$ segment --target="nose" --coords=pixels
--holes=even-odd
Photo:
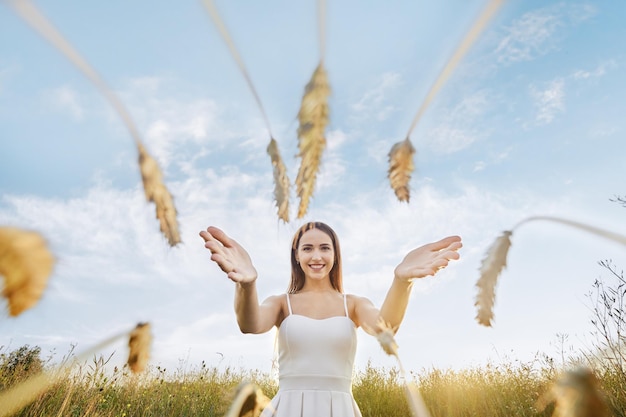
[[[312,260],[320,260],[322,259],[321,254],[319,251],[314,251],[312,255]]]

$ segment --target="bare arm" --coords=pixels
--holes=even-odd
[[[267,332],[277,323],[282,310],[280,300],[276,297],[270,297],[261,304],[259,304],[256,286],[257,273],[247,252],[239,243],[229,237],[221,230],[215,227],[210,227],[205,231],[200,232],[200,236],[204,239],[206,248],[211,251],[211,260],[217,263],[221,270],[225,272],[228,278],[236,283],[234,306],[238,324],[240,329],[243,333],[253,333],[257,334]]]
[[[450,236],[439,241],[422,246],[409,252],[400,264],[395,269],[393,282],[379,311],[370,301],[364,298],[357,299],[356,308],[356,315],[360,325],[370,334],[375,334],[380,330],[378,325],[379,320],[383,320],[392,328],[397,331],[404,317],[408,303],[413,280],[436,274],[441,269],[446,267],[450,260],[455,260],[459,258],[458,250],[462,247],[461,238],[457,236]]]

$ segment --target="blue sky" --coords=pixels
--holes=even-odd
[[[386,180],[387,155],[392,145],[402,139],[431,85],[486,2],[477,0],[358,2],[327,2],[325,60],[331,86],[328,142],[313,200],[305,219],[295,219],[297,200],[292,189],[292,222],[280,223],[274,207],[271,163],[265,151],[270,136],[242,75],[200,1],[82,3],[46,0],[35,3],[96,70],[128,108],[150,153],[158,160],[178,209],[183,245],[170,249],[159,232],[153,206],[144,201],[134,142],[120,119],[98,90],[67,60],[2,3],[0,21],[0,224],[40,231],[59,260],[40,304],[18,317],[0,319],[0,345],[14,347],[29,344],[63,355],[74,343],[80,351],[143,320],[152,323],[154,335],[153,363],[173,368],[201,363],[270,370],[274,333],[257,336],[239,334],[232,307],[233,286],[210,260],[197,233],[211,224],[221,227],[247,247],[260,273],[258,286],[261,297],[285,291],[289,277],[289,248],[292,235],[303,221],[324,220],[337,231],[343,248],[345,291],[369,297],[380,306],[396,265],[409,249],[453,233],[464,237],[463,258],[438,275],[418,282],[397,340],[404,366],[412,370],[431,367],[467,367],[506,359],[531,360],[539,351],[555,357],[560,351],[557,334],[568,334],[567,350],[591,345],[587,294],[596,278],[606,275],[596,262],[609,258],[624,266],[624,248],[607,240],[548,222],[530,222],[514,232],[508,263],[498,286],[493,329],[475,323],[474,290],[482,257],[498,235],[528,216],[552,214],[625,234],[624,208],[609,199],[623,194],[626,67],[626,5],[620,2],[506,1],[427,110],[410,137],[417,150],[409,204],[397,202]],[[241,54],[262,101],[292,180],[298,171],[296,117],[304,88],[320,58],[316,2],[218,2],[217,7]],[[372,338],[360,331],[357,364],[394,365]],[[114,361],[124,362],[125,348],[120,342]]]

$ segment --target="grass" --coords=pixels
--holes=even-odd
[[[17,416],[96,416],[113,417],[150,416],[224,416],[239,382],[246,380],[257,384],[267,396],[272,397],[278,389],[275,380],[262,372],[228,368],[220,369],[203,364],[189,371],[168,371],[159,367],[151,368],[141,376],[134,375],[126,368],[106,371],[107,360],[100,358],[65,375],[60,382],[22,410]],[[460,370],[444,370],[434,369],[411,372],[411,381],[418,386],[433,417],[550,416],[553,410],[551,406],[542,411],[535,409],[535,402],[555,378],[556,370],[549,364],[538,365],[538,360],[530,363],[507,363]],[[400,372],[395,368],[378,368],[370,364],[356,373],[353,388],[354,396],[364,416],[410,416]],[[626,408],[623,375],[608,370],[598,373],[606,396],[615,416],[622,417]],[[6,388],[24,379],[28,375],[22,374],[10,376],[0,374],[0,385]]]

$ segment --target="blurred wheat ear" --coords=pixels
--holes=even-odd
[[[297,217],[302,218],[307,213],[310,198],[313,194],[323,152],[326,146],[325,131],[329,118],[328,98],[330,91],[327,75],[322,62],[320,62],[305,89],[298,115],[299,125],[297,132],[299,140],[299,155],[301,163],[296,180],[297,193],[300,199],[300,203]]]
[[[48,249],[44,238],[38,233],[10,227],[0,227],[0,276],[4,277],[2,296],[7,298],[10,316],[17,316],[37,303],[46,287],[48,278],[52,271],[55,261],[54,257]]]
[[[154,202],[156,206],[156,216],[160,223],[160,229],[167,239],[170,246],[175,246],[181,242],[176,215],[177,211],[174,205],[172,196],[163,183],[161,171],[157,163],[147,152],[142,144],[138,143],[140,169],[146,198],[149,202]]]
[[[476,318],[479,324],[490,327],[494,316],[493,312],[493,308],[495,301],[495,290],[498,278],[501,272],[506,266],[507,255],[511,245],[510,237],[513,233],[510,231],[504,231],[502,235],[492,244],[482,262],[480,270],[481,275],[476,284],[478,291],[475,302],[475,306],[477,306],[478,310]]]
[[[591,370],[587,368],[582,367],[564,372],[536,402],[536,406],[540,411],[544,411],[549,404],[554,403],[555,405],[552,417],[610,417],[611,414],[605,400],[597,379]]]
[[[278,211],[278,217],[286,223],[289,223],[289,195],[290,183],[287,174],[287,169],[282,159],[276,142],[274,138],[272,138],[267,148],[267,152],[270,156],[273,168],[274,188],[274,195],[276,204]]]
[[[228,411],[225,415],[225,417],[258,417],[261,413],[269,404],[270,400],[255,384],[245,381],[240,383],[236,390],[234,399],[232,401]]]
[[[51,387],[64,376],[67,376],[70,371],[73,364],[79,362],[83,362],[105,347],[123,337],[131,336],[139,328],[144,326],[140,323],[136,328],[131,331],[126,331],[108,338],[102,341],[76,356],[72,363],[68,362],[64,362],[60,365],[52,369],[47,369],[0,392],[0,417],[6,417],[14,415]]]
[[[133,373],[140,373],[144,371],[147,365],[150,355],[150,348],[152,340],[149,323],[139,323],[134,330],[130,333],[129,342],[129,355],[127,363]]]
[[[396,329],[392,327],[380,317],[377,325],[377,329],[365,328],[369,333],[375,333],[378,341],[383,349],[388,355],[396,357],[401,376],[404,381],[406,399],[413,417],[430,417],[430,414],[417,387],[409,381],[399,356],[398,345],[395,339],[395,333]]]
[[[232,55],[249,87],[263,117],[271,140],[267,147],[267,151],[271,158],[273,168],[274,182],[274,194],[278,212],[278,217],[286,223],[289,223],[289,180],[287,176],[287,172],[279,151],[278,146],[273,137],[271,127],[267,115],[254,85],[241,56],[238,51],[227,29],[218,12],[213,0],[203,0],[202,3],[210,16]]]
[[[404,202],[409,202],[410,196],[409,182],[411,178],[411,174],[414,170],[413,156],[416,151],[408,137],[404,141],[398,142],[393,146],[389,153],[389,164],[388,177],[391,187],[394,191],[399,201]]]
[[[493,309],[495,297],[495,289],[499,275],[506,266],[506,258],[511,245],[510,238],[514,230],[529,222],[538,221],[548,221],[558,223],[585,231],[621,244],[626,245],[626,236],[583,223],[578,222],[558,217],[550,216],[531,216],[519,222],[509,231],[505,231],[494,243],[489,249],[480,269],[481,275],[476,285],[478,289],[475,304],[478,308],[477,319],[478,323],[485,326],[491,326],[493,318]]]
[[[142,157],[141,152],[143,148],[141,136],[129,112],[115,93],[109,88],[107,84],[98,73],[80,53],[62,35],[38,8],[29,0],[11,0],[6,3],[14,8],[15,12],[38,32],[85,75],[109,102],[125,124],[140,150],[140,161]],[[159,175],[160,188],[164,190],[168,197],[162,196],[160,200],[169,199],[168,203],[162,203],[157,203],[157,216],[161,222],[161,230],[165,233],[171,246],[175,245],[180,242],[177,229],[169,235],[164,231],[163,218],[163,207],[168,204],[173,208],[173,203],[171,197],[162,182],[160,172],[154,160],[153,162]],[[174,221],[168,218],[169,229],[176,223],[174,210]],[[149,201],[156,201],[149,198],[148,194],[155,194],[154,190],[150,191],[146,189],[145,191]],[[165,215],[171,217],[171,211]],[[144,188],[147,183],[144,177]],[[142,167],[142,177],[144,175]]]

